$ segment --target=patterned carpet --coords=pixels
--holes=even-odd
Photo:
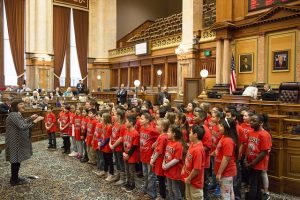
[[[92,200],[101,199],[106,200],[113,200],[148,199],[143,197],[141,189],[142,180],[137,180],[137,188],[131,193],[127,193],[121,190],[120,187],[114,186],[97,177],[92,171],[96,168],[94,166],[87,164],[80,163],[76,158],[72,158],[66,155],[62,154],[60,150],[52,151],[46,149],[47,141],[33,143],[34,154],[32,158],[26,161],[21,164],[20,175],[23,177],[27,177],[31,175],[35,175],[39,177],[38,179],[27,179],[30,181],[27,185],[11,187],[9,183],[10,173],[10,164],[4,161],[4,153],[2,152],[0,159],[0,200],[13,199],[20,199],[51,200],[53,199],[58,200],[62,199],[79,200],[83,199],[87,200],[91,199]],[[297,199],[290,196],[272,194],[272,199]],[[61,143],[61,138],[57,140]]]

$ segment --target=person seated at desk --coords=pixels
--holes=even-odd
[[[72,89],[73,88],[69,87],[67,89],[63,94],[64,97],[73,97],[74,95],[72,91]]]
[[[5,102],[1,104],[0,105],[0,114],[8,114],[9,112],[9,110],[11,106],[11,99],[10,98],[6,98]]]
[[[265,84],[264,87],[264,91],[262,95],[262,100],[267,101],[276,101],[277,99],[277,94],[274,92],[273,91],[270,86],[269,84]]]
[[[40,97],[38,91],[34,90],[36,91],[33,91],[33,96],[30,97],[30,101],[33,108],[36,108],[38,103],[39,103]]]
[[[32,91],[29,87],[26,86],[26,84],[23,84],[21,89],[19,91],[20,93],[24,93]]]
[[[257,96],[258,90],[256,82],[253,82],[252,85],[249,86],[245,88],[244,92],[243,92],[242,96],[249,96],[253,98],[253,99],[257,99]]]
[[[62,92],[61,92],[59,87],[57,87],[54,92],[54,95],[57,96],[62,96]]]
[[[23,98],[24,104],[25,109],[30,109],[31,108],[31,104],[30,97],[27,96]]]
[[[48,96],[46,96],[46,98],[45,96],[43,100],[39,105],[39,107],[43,110],[47,110],[48,105],[49,107],[49,102],[50,100]]]

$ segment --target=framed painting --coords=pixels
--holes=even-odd
[[[273,61],[272,68],[272,72],[276,72],[289,71],[289,60],[290,50],[282,50],[280,51],[273,51],[272,56],[273,54]]]
[[[239,73],[253,73],[253,53],[248,53],[246,54],[239,54]]]

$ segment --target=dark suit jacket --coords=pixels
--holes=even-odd
[[[170,94],[167,92],[160,92],[158,96],[158,97],[157,101],[158,105],[162,105],[163,103],[163,99],[165,98],[169,100],[170,100]]]
[[[78,83],[76,87],[77,88],[79,93],[84,93],[85,91],[85,85],[82,83],[83,84],[79,83]]]
[[[251,72],[252,70],[252,66],[251,65],[247,65],[247,67],[246,69],[246,65],[242,64],[240,70],[240,72]]]
[[[0,112],[1,114],[5,114],[9,113],[10,106],[5,103],[1,104],[0,105]]]
[[[117,94],[117,103],[120,104],[118,103],[124,104],[127,100],[127,90],[126,89],[122,89],[118,91]]]

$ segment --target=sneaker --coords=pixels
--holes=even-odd
[[[125,190],[125,191],[129,193],[133,191],[135,188],[135,186],[133,185],[128,186]]]
[[[92,172],[98,176],[100,176],[100,175],[102,171],[94,171]]]
[[[221,196],[220,186],[218,184],[215,190],[214,195],[215,196]]]
[[[270,196],[269,192],[265,193],[264,193],[262,197],[262,200],[270,200],[271,199]]]
[[[113,175],[109,174],[105,180],[106,181],[111,182],[111,181],[113,177]]]
[[[73,151],[73,152],[68,155],[68,156],[72,157],[76,157],[77,155],[77,153]]]
[[[106,173],[105,171],[100,171],[100,173],[96,175],[99,175],[97,176],[101,177],[103,176],[107,174]]]
[[[117,186],[122,185],[126,182],[122,179],[119,180],[113,185]]]
[[[52,147],[52,145],[48,145],[47,149],[51,149]]]

